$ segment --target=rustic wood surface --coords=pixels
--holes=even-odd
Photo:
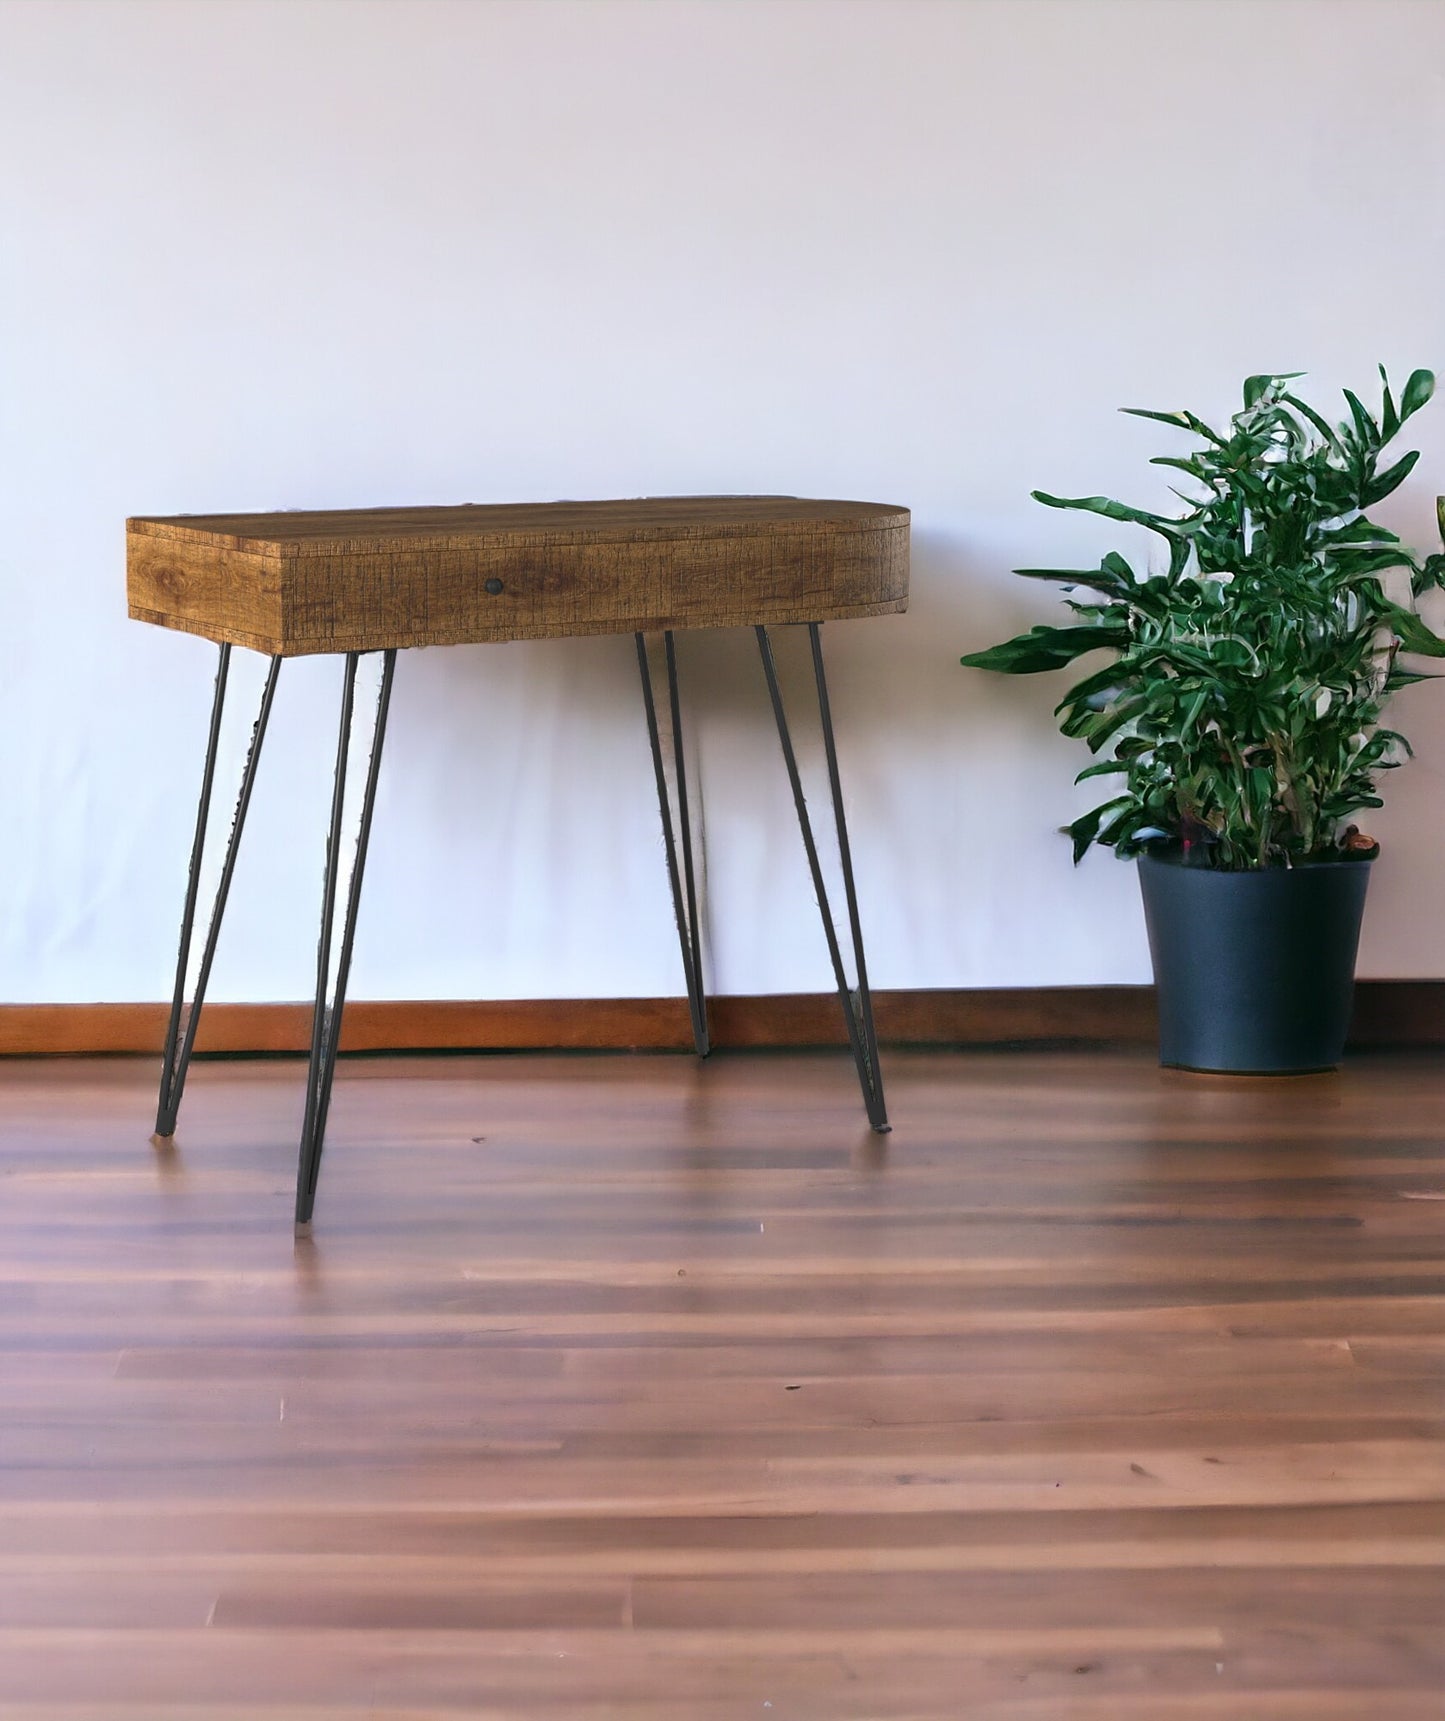
[[[1445,1677],[1445,1114],[1438,1057],[1359,1059],[1337,1077],[1233,1079],[1158,1071],[1144,1054],[896,1054],[887,1061],[894,1135],[865,1130],[842,1056],[520,1057],[353,1060],[341,1066],[315,1241],[290,1241],[295,1063],[198,1065],[173,1150],[147,1145],[156,1067],[148,1060],[10,1062],[0,1076],[0,1713],[5,1721],[693,1721],[1438,1721]]]
[[[663,629],[819,621],[900,612],[908,600],[909,510],[882,504],[782,497],[693,497],[621,501],[138,518],[126,522],[130,616],[268,653],[287,655]]]
[[[346,1006],[341,1045],[351,1051],[494,1049],[682,1050],[693,1045],[686,1000],[680,997],[510,1000],[351,1000]],[[1144,986],[884,990],[872,993],[879,1031],[885,1043],[948,1046],[1055,1042],[1152,1044],[1156,1031],[1152,988]],[[0,1005],[0,1056],[132,1052],[161,1053],[169,1005],[146,1003]],[[720,1047],[788,1048],[847,1044],[835,993],[717,996],[708,1001],[713,1042]],[[1369,980],[1357,983],[1351,1043],[1355,1047],[1445,1046],[1445,982]],[[197,1041],[201,1052],[302,1052],[310,1045],[312,1005],[305,1003],[215,1003],[206,1005]]]

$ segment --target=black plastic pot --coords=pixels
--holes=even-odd
[[[1330,862],[1236,873],[1183,865],[1177,855],[1141,856],[1139,871],[1156,986],[1161,1064],[1208,1071],[1286,1074],[1333,1068],[1342,1056],[1352,1006],[1354,966],[1371,862]]]

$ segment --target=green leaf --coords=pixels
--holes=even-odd
[[[1067,570],[1036,568],[1017,568],[1012,571],[1019,577],[1057,583],[1069,586],[1081,586],[1109,594],[1116,592],[1123,583],[1117,573],[1111,569],[1101,567],[1096,569],[1082,570]]]
[[[1147,409],[1121,408],[1120,411],[1126,414],[1164,423],[1173,427],[1188,429],[1220,449],[1228,446],[1227,440],[1194,414],[1188,411],[1166,412]]]
[[[1179,722],[1179,728],[1181,732],[1192,730],[1210,699],[1213,688],[1207,684],[1198,689],[1192,697]]]
[[[1281,397],[1305,417],[1321,436],[1328,446],[1337,453],[1342,453],[1342,446],[1336,433],[1323,416],[1297,396],[1287,393]]]
[[[1382,386],[1382,408],[1381,427],[1387,443],[1399,430],[1401,421],[1393,400],[1385,368],[1382,363],[1378,368]]]
[[[1187,429],[1191,427],[1189,414],[1181,411],[1170,412],[1148,409],[1123,408],[1118,409],[1125,414],[1163,423],[1173,427]]]
[[[1364,517],[1360,517],[1323,535],[1333,544],[1396,544],[1400,542],[1398,535],[1379,526]]]
[[[1175,536],[1170,541],[1170,556],[1168,578],[1172,581],[1178,580],[1187,566],[1193,553],[1193,546],[1189,538],[1184,536]]]
[[[1397,731],[1380,728],[1372,739],[1371,748],[1377,748],[1382,753],[1391,746],[1398,746],[1407,757],[1413,758],[1414,751],[1406,737]]]
[[[964,666],[1011,674],[1041,673],[1063,667],[1078,657],[1097,649],[1123,646],[1128,643],[1128,629],[1119,625],[1082,625],[1070,627],[1036,626],[1027,633],[982,651],[965,655],[959,660]]]
[[[1381,619],[1391,626],[1402,647],[1410,652],[1435,657],[1445,657],[1445,639],[1438,638],[1414,612],[1385,600],[1381,605]]]
[[[1071,705],[1086,706],[1098,696],[1115,692],[1122,681],[1128,678],[1130,667],[1127,659],[1121,659],[1105,666],[1074,685],[1054,709],[1056,715]],[[1090,705],[1090,710],[1098,710],[1097,706]]]
[[[1395,667],[1390,670],[1385,683],[1385,693],[1391,694],[1411,685],[1426,681],[1445,679],[1438,675]]]
[[[1078,498],[1060,498],[1038,490],[1031,492],[1034,499],[1047,506],[1059,509],[1086,511],[1117,520],[1141,525],[1172,541],[1179,537],[1178,523],[1148,511],[1101,496]]]
[[[1419,450],[1408,453],[1384,472],[1378,475],[1364,490],[1361,497],[1362,506],[1371,507],[1393,492],[1411,472],[1419,459]]]
[[[1149,464],[1174,468],[1182,471],[1202,482],[1209,482],[1205,471],[1196,459],[1167,456],[1159,456],[1150,458]]]
[[[1411,374],[1402,393],[1400,404],[1400,419],[1401,423],[1426,404],[1433,395],[1435,380],[1434,374],[1428,370],[1418,369]]]
[[[1080,733],[1090,751],[1097,754],[1117,732],[1135,719],[1144,708],[1147,702],[1142,696],[1122,697],[1097,715],[1095,723]]]
[[[1080,817],[1066,828],[1073,841],[1073,864],[1078,864],[1094,839],[1105,816],[1131,804],[1132,797],[1125,795],[1105,803]]]
[[[1276,379],[1272,374],[1265,373],[1246,377],[1243,387],[1243,397],[1245,408],[1249,409],[1254,407]]]
[[[1381,546],[1344,550],[1335,559],[1336,567],[1352,581],[1398,566],[1409,565],[1410,559],[1405,551],[1398,547]]]
[[[1412,584],[1415,595],[1419,595],[1427,590],[1439,587],[1445,587],[1445,553],[1437,552],[1427,557],[1414,571]]]
[[[1343,392],[1348,403],[1360,444],[1363,448],[1372,449],[1379,446],[1379,432],[1374,420],[1370,416],[1359,399],[1352,391],[1345,389]]]

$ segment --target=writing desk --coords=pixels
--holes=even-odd
[[[173,1134],[281,663],[288,655],[344,655],[337,766],[327,841],[316,995],[296,1199],[297,1228],[311,1222],[397,651],[411,647],[617,633],[634,635],[694,1039],[699,1056],[709,1048],[674,638],[677,629],[753,626],[869,1121],[879,1131],[888,1127],[819,631],[823,621],[900,612],[908,600],[909,513],[893,505],[783,497],[692,497],[591,502],[135,518],[127,522],[128,599],[131,617],[210,638],[220,649],[155,1132]],[[849,985],[792,743],[768,628],[803,623],[808,631],[858,986]],[[231,651],[237,645],[271,657],[240,784],[209,926],[197,952],[193,938]],[[337,914],[348,799],[348,758],[357,711],[357,660],[365,653],[382,654],[354,851],[339,923]],[[662,633],[677,802],[668,783],[646,635]]]

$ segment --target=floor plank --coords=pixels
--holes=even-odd
[[[945,1721],[1413,1721],[1445,1713],[1445,1098],[1436,1057],[1357,1057],[1338,1075],[1272,1081],[1163,1072],[1138,1053],[893,1054],[889,1139],[863,1128],[846,1062],[835,1055],[372,1057],[342,1063],[313,1239],[297,1244],[289,1226],[301,1071],[291,1060],[198,1063],[174,1148],[149,1144],[155,1065],[131,1058],[0,1062],[0,1721],[415,1721],[465,1716],[510,1721]]]

